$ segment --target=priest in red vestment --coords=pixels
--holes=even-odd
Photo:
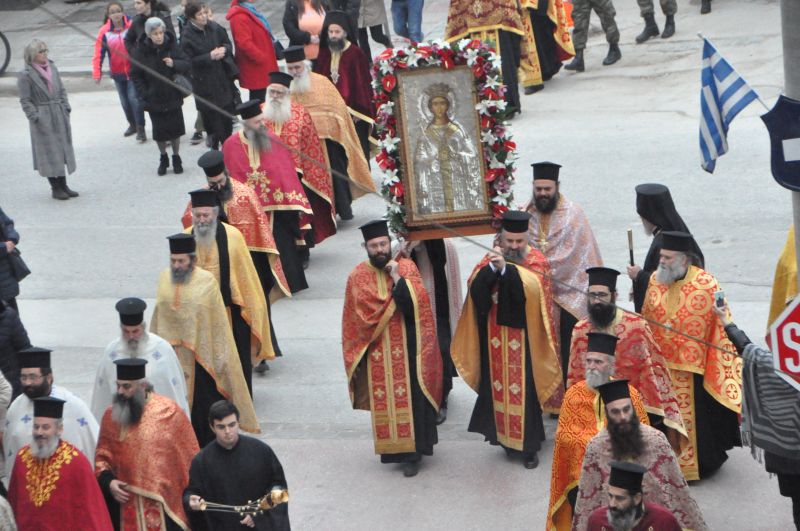
[[[313,211],[312,230],[307,233],[304,257],[308,258],[308,249],[336,233],[335,210],[333,196],[333,187],[331,177],[320,140],[310,114],[303,106],[291,100],[290,88],[293,77],[285,72],[271,72],[268,88],[267,99],[262,109],[266,127],[273,133],[280,137],[292,155],[297,173],[300,178]]]
[[[615,461],[610,463],[610,474],[607,488],[608,494],[608,505],[596,509],[589,517],[587,531],[615,531],[621,529],[632,531],[647,531],[651,530],[666,531],[681,531],[681,526],[673,514],[661,505],[644,501],[642,491],[642,478],[648,469],[635,463]]]
[[[356,128],[365,158],[369,161],[369,139],[374,121],[372,81],[368,58],[360,48],[351,41],[356,35],[351,31],[347,14],[341,11],[329,11],[326,15],[321,36],[320,49],[313,71],[330,79],[339,91],[356,121]]]
[[[33,400],[33,443],[23,447],[17,455],[8,491],[8,499],[15,515],[18,529],[23,530],[35,529],[45,531],[71,530],[92,531],[109,531],[113,529],[103,497],[92,472],[92,467],[86,457],[72,445],[60,438],[63,431],[62,417],[65,401],[50,397],[43,397]]]
[[[236,107],[246,127],[232,135],[224,142],[222,150],[226,167],[232,179],[248,185],[255,190],[264,211],[271,214],[273,237],[280,255],[284,273],[291,292],[295,293],[308,287],[297,242],[303,243],[301,227],[309,224],[313,211],[296,171],[291,153],[283,146],[280,138],[265,127],[259,101],[253,100]]]
[[[153,393],[150,385],[145,379],[146,360],[138,358],[116,359],[118,392],[103,416],[95,459],[95,474],[108,502],[112,517],[122,530],[159,531],[188,530],[188,521],[182,503],[182,491],[187,484],[190,464],[199,447],[190,422],[185,413],[170,399]]]
[[[375,449],[383,463],[403,463],[404,476],[416,476],[422,455],[433,455],[433,447],[438,441],[436,419],[442,396],[442,361],[436,337],[436,326],[429,298],[418,270],[411,260],[403,258],[391,260],[391,244],[386,220],[376,220],[361,227],[369,259],[357,265],[348,277],[342,321],[342,348],[353,408],[371,411]]]

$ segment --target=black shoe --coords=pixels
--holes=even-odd
[[[183,169],[181,157],[177,154],[173,154],[172,157],[173,170],[175,174],[179,174],[183,173]]]
[[[660,33],[653,14],[645,15],[645,27],[643,31],[635,38],[636,43],[640,44],[650,39],[650,38],[659,36]]]
[[[136,140],[140,143],[144,143],[147,139],[145,131],[145,127],[143,125],[141,126],[136,126]]]
[[[619,48],[618,44],[610,44],[608,53],[602,63],[605,67],[613,64],[617,62],[621,59],[621,52]]]
[[[169,167],[169,158],[167,154],[160,154],[160,163],[157,170],[157,175],[161,176],[165,175],[168,167]]]
[[[258,374],[264,374],[264,373],[269,371],[270,370],[266,360],[262,360],[255,368],[254,366],[253,372],[257,373]]]
[[[419,461],[411,461],[403,463],[403,475],[406,477],[412,477],[416,476],[419,470]]]
[[[441,406],[437,414],[436,422],[437,426],[442,424],[446,421],[447,415],[447,407],[445,406]]]
[[[703,14],[707,14],[711,12],[711,0],[702,0],[701,8],[700,13]]]
[[[565,70],[575,71],[578,72],[582,72],[585,70],[583,54],[583,50],[575,50],[575,56],[571,62],[564,66]]]
[[[310,264],[310,257],[304,257],[301,262],[302,268],[303,270],[307,270]]]
[[[203,136],[202,132],[196,131],[193,135],[190,140],[191,145],[195,145],[199,144],[204,141],[203,140]]]
[[[540,84],[542,85],[531,85],[530,87],[526,87],[522,89],[526,96],[530,96],[531,94],[535,94],[540,91],[544,90],[544,83]]]
[[[70,197],[64,189],[60,186],[59,179],[52,177],[48,177],[48,180],[51,186],[51,195],[53,199],[62,200],[68,200]]]
[[[124,137],[128,137],[134,135],[137,131],[137,130],[135,125],[131,123],[128,127],[123,134]]]
[[[538,455],[536,454],[531,455],[533,456],[527,456],[524,460],[524,467],[527,469],[534,469],[538,467],[539,462]]]
[[[663,31],[660,38],[664,39],[669,38],[673,36],[675,32],[675,28],[674,15],[667,15],[666,20]]]
[[[79,193],[69,188],[66,181],[66,177],[57,177],[58,183],[62,189],[70,198],[79,197]]]

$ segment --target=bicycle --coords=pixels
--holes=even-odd
[[[0,76],[4,73],[10,63],[11,53],[10,43],[4,34],[0,30]]]

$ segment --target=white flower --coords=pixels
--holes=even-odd
[[[489,106],[493,104],[493,100],[482,100],[482,101],[478,103],[475,107],[476,110],[481,114],[489,114]]]
[[[377,113],[380,114],[384,114],[388,116],[392,115],[393,113],[394,102],[390,101],[387,102],[382,104],[378,107]]]
[[[493,89],[499,88],[502,84],[497,76],[493,77],[487,77],[486,81],[484,85],[485,87]]]
[[[494,135],[491,130],[488,130],[481,133],[481,141],[486,144],[491,145],[493,145],[497,140],[497,139]]]
[[[449,43],[448,42],[440,38],[439,38],[432,40],[428,42],[432,45],[430,46],[435,46],[440,48],[444,48],[449,47]]]
[[[505,206],[509,206],[512,196],[512,194],[510,190],[506,192],[499,192],[490,200],[497,204]]]
[[[379,68],[380,72],[385,75],[386,74],[392,73],[394,70],[390,60],[380,61]]]
[[[489,163],[489,168],[492,169],[502,169],[506,167],[505,163],[499,161],[492,155],[488,161]]]
[[[409,68],[416,67],[418,66],[418,61],[423,57],[417,53],[413,50],[409,49],[409,53],[408,57],[407,64]]]
[[[458,41],[458,45],[459,49],[463,49],[462,50],[472,42],[472,40],[468,38],[465,38]]]
[[[467,65],[471,67],[475,64],[476,60],[479,55],[479,51],[475,49],[468,49],[464,52],[463,52],[466,59]]]
[[[501,56],[494,52],[490,52],[488,59],[492,66],[494,70],[500,70],[501,68]]]
[[[402,214],[402,205],[396,201],[392,201],[392,203],[390,207],[389,208],[389,212],[393,214]]]
[[[398,182],[399,182],[399,178],[398,178],[396,169],[387,169],[382,172],[382,181],[384,185],[389,186]]]
[[[386,150],[387,154],[396,151],[396,146],[400,141],[400,137],[387,137],[379,141],[379,147]]]

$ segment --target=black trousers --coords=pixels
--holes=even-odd
[[[572,332],[574,327],[577,323],[577,319],[569,312],[559,306],[560,314],[559,336],[560,338],[560,353],[562,365],[562,372],[565,384],[566,382],[569,363],[571,340]]]
[[[218,150],[221,143],[225,141],[232,133],[233,124],[229,117],[211,109],[205,109],[199,112],[201,113],[203,125],[208,135],[211,135],[211,149]],[[222,107],[232,115],[235,113],[232,105]]]

